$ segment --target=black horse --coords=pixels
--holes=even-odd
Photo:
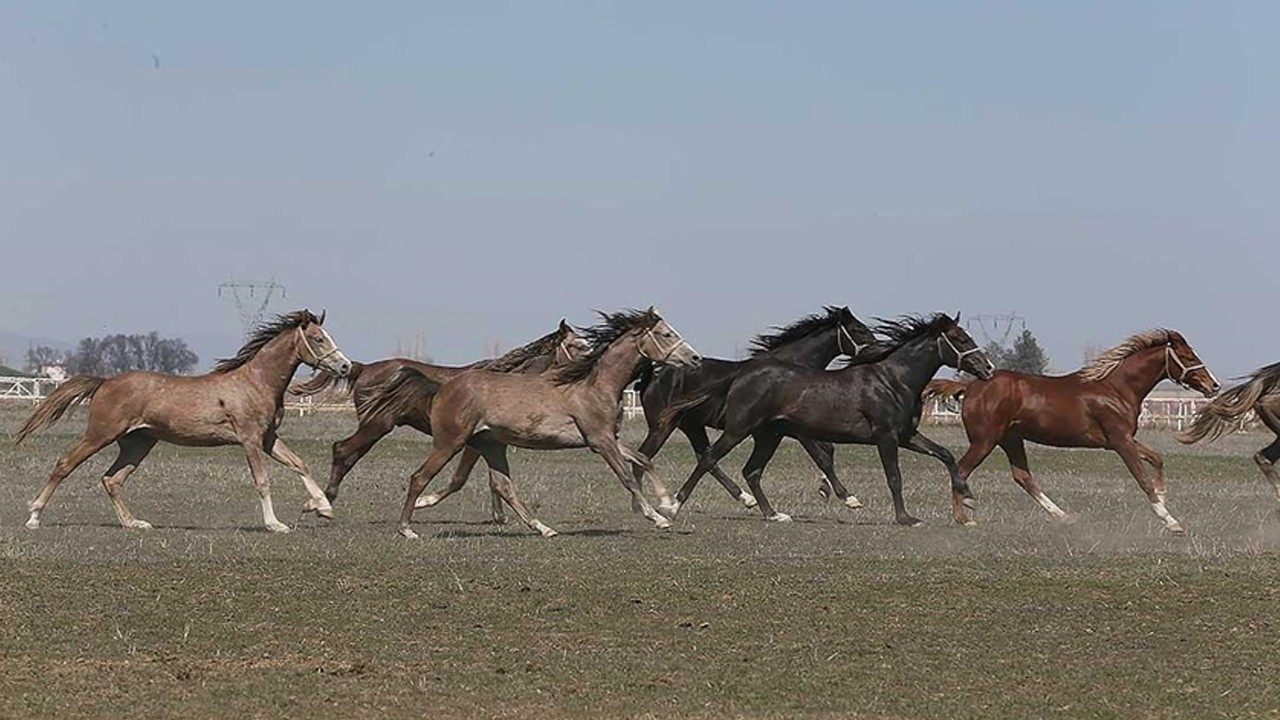
[[[986,379],[995,367],[955,319],[940,313],[929,318],[911,317],[882,322],[875,330],[887,339],[877,349],[872,362],[830,371],[803,368],[782,363],[760,363],[732,379],[725,398],[724,433],[701,459],[672,504],[663,508],[669,518],[684,504],[702,476],[746,437],[754,436],[754,449],[742,471],[766,518],[783,521],[790,518],[773,511],[760,485],[761,474],[785,435],[835,443],[871,444],[877,447],[894,503],[897,523],[916,526],[921,522],[908,514],[904,506],[898,451],[901,447],[939,459],[948,468],[953,489],[972,503],[972,493],[959,475],[951,452],[919,433],[923,389],[943,364]],[[828,467],[822,469],[835,484],[834,470]]]
[[[678,427],[688,439],[697,457],[701,457],[711,445],[706,427],[723,429],[724,399],[730,380],[747,370],[769,361],[792,363],[806,368],[823,369],[837,356],[846,355],[855,363],[863,362],[877,342],[871,330],[856,318],[847,307],[826,306],[822,313],[810,315],[753,340],[749,359],[740,361],[706,358],[698,368],[664,367],[644,373],[637,385],[649,431],[638,451],[653,459]],[[756,498],[736,485],[716,464],[709,471],[732,496],[749,508],[757,506]],[[797,439],[820,468],[833,455],[830,443],[818,443],[802,437]],[[830,489],[852,509],[862,506],[834,477],[829,477]],[[664,506],[672,503],[667,491],[656,478],[651,478]],[[708,395],[708,388],[720,391]],[[637,480],[643,471],[636,468]],[[700,398],[696,405],[687,404]]]

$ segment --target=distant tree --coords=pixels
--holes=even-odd
[[[167,373],[182,374],[189,373],[199,363],[199,358],[181,338],[162,338],[155,331],[145,334],[125,335],[119,334],[96,338],[83,338],[66,359],[67,371],[74,374],[110,375],[136,370],[150,370]]]
[[[1005,357],[1005,368],[1021,372],[1035,374],[1043,374],[1049,368],[1049,361],[1048,357],[1032,333],[1028,330],[1024,330],[1015,341]]]
[[[1030,330],[1023,330],[1010,347],[1006,347],[995,341],[988,342],[983,348],[984,353],[998,369],[1004,369],[1033,374],[1042,374],[1049,369],[1049,359]]]
[[[65,353],[54,348],[42,345],[27,348],[24,370],[31,373],[38,373],[43,367],[64,363]]]

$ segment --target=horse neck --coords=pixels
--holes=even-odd
[[[803,337],[773,350],[765,354],[768,358],[806,367],[825,368],[840,352],[835,339],[835,333],[824,330]]]
[[[940,354],[936,335],[931,334],[912,339],[895,350],[875,365],[903,386],[911,391],[913,397],[918,397],[926,385],[943,365]]]
[[[634,341],[636,333],[628,332],[613,342],[603,352],[591,374],[587,379],[587,383],[614,396],[621,397],[622,391],[633,382],[645,365],[651,362],[648,358],[641,356]]]
[[[282,395],[293,377],[301,362],[296,346],[296,331],[287,331],[281,333],[264,345],[242,368],[244,372],[257,378],[270,389]]]
[[[1124,359],[1104,380],[1129,396],[1136,402],[1140,401],[1152,391],[1154,387],[1166,378],[1165,352],[1164,346],[1143,349]]]

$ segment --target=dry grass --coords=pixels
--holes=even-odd
[[[1054,525],[1011,481],[998,453],[975,475],[979,528],[951,526],[944,473],[928,459],[905,460],[909,508],[929,524],[916,530],[894,527],[883,479],[871,451],[843,447],[838,464],[868,508],[856,512],[817,499],[813,470],[792,442],[785,446],[765,480],[775,505],[797,517],[792,525],[768,524],[737,506],[708,478],[674,531],[658,532],[630,512],[626,496],[598,459],[585,452],[512,454],[518,488],[540,518],[565,534],[546,541],[520,526],[489,526],[481,477],[444,505],[419,512],[420,543],[396,538],[394,522],[408,472],[425,456],[427,444],[408,431],[391,436],[354,471],[331,524],[309,520],[287,537],[266,534],[240,451],[159,448],[128,484],[134,513],[158,526],[149,534],[121,530],[95,478],[111,461],[106,452],[64,483],[36,533],[21,529],[25,506],[81,419],[19,446],[0,448],[0,717],[411,717],[606,716],[797,717],[1262,717],[1280,713],[1276,637],[1280,532],[1274,502],[1250,459],[1262,436],[1233,437],[1208,448],[1182,449],[1163,433],[1146,439],[1167,454],[1171,510],[1192,532],[1185,538],[1164,534],[1117,457],[1103,452],[1032,449],[1032,462],[1049,496],[1080,517],[1074,525]],[[349,431],[350,417],[290,419],[283,434],[321,476],[326,472],[328,442]],[[304,499],[299,481],[273,466],[278,513],[288,519]],[[677,437],[659,459],[658,467],[672,483],[692,466],[687,445]],[[955,451],[964,450],[958,431],[938,428],[929,432]],[[25,408],[0,408],[0,428],[12,432]]]

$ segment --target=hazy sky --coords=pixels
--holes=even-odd
[[[1109,345],[1140,329],[1163,325],[1180,329],[1222,376],[1277,360],[1280,127],[1280,5],[1271,2],[871,3],[634,2],[628,3],[0,2],[0,330],[72,340],[89,333],[159,330],[189,337],[205,359],[237,349],[239,319],[215,287],[229,277],[274,277],[289,289],[280,308],[327,308],[334,337],[358,360],[381,358],[421,330],[436,361],[469,362],[495,340],[508,347],[549,331],[560,316],[588,323],[591,309],[654,304],[705,354],[730,356],[751,334],[836,302],[865,317],[934,310],[1021,314],[1063,371],[1077,367],[1086,344]]]

